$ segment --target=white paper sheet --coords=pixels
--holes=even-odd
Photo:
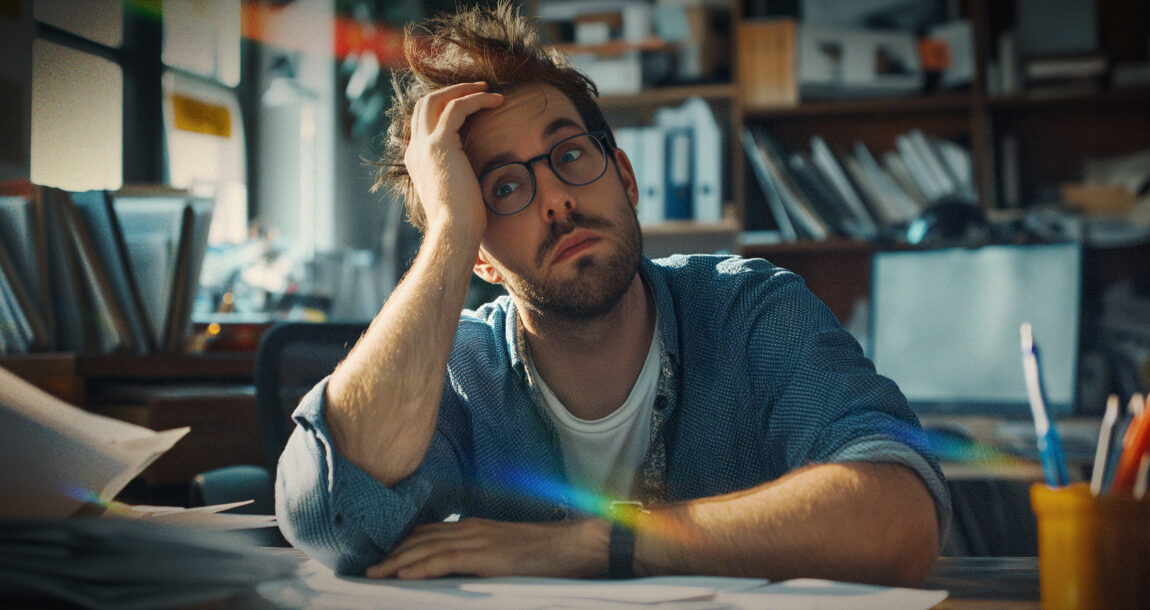
[[[189,431],[186,427],[161,432],[84,411],[44,392],[5,369],[0,368],[0,465],[0,488],[3,498],[0,502],[0,518],[63,518],[71,515],[86,502],[108,503],[136,476]]]
[[[222,512],[250,504],[255,500],[247,500],[223,504],[189,508],[166,506],[134,505],[125,505],[115,502],[109,509],[108,516],[141,520],[171,525],[218,531],[275,527],[278,523],[275,515],[239,514]]]
[[[420,581],[379,580],[338,576],[314,560],[310,560],[300,569],[299,578],[260,585],[259,593],[280,607],[297,608],[490,608],[509,609],[532,608],[637,608],[664,607],[685,610],[796,608],[807,610],[851,608],[873,608],[928,609],[945,600],[947,592],[873,586],[813,579],[800,579],[771,584],[761,579],[696,576],[671,576],[612,581],[527,577],[481,578],[448,578]]]
[[[839,610],[843,608],[854,610],[888,610],[894,608],[901,610],[926,610],[935,606],[947,598],[949,592],[942,590],[925,590],[867,585],[816,579],[794,579],[768,585],[752,592],[736,593],[721,593],[714,599],[730,608],[756,610],[767,607],[779,610]]]

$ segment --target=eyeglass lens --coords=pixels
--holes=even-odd
[[[591,134],[581,134],[561,141],[552,148],[548,157],[550,167],[563,182],[575,186],[581,186],[596,181],[606,170],[606,154],[599,140]],[[516,162],[497,167],[481,176],[481,187],[484,200],[488,207],[498,214],[513,214],[529,205],[535,193],[534,171],[526,163]]]

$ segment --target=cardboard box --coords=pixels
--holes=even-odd
[[[748,109],[794,106],[799,102],[798,77],[797,73],[798,25],[793,18],[756,21],[745,21],[739,24],[736,31],[736,53],[735,57],[737,80],[743,102]]]

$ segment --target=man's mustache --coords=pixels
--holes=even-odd
[[[552,224],[546,238],[537,251],[536,266],[541,267],[547,256],[564,236],[572,232],[577,228],[600,229],[614,228],[615,224],[606,219],[596,216],[587,216],[579,212],[571,212],[563,219]]]

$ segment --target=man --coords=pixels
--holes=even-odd
[[[277,515],[288,539],[338,571],[378,577],[427,578],[450,574],[594,577],[690,573],[758,576],[773,579],[805,576],[893,584],[917,584],[932,568],[950,513],[944,482],[920,428],[894,383],[876,374],[858,346],[797,276],[764,261],[708,256],[644,259],[635,211],[638,192],[633,168],[594,103],[594,84],[543,50],[528,22],[503,3],[495,9],[471,9],[429,24],[425,38],[406,43],[413,72],[398,83],[383,177],[405,192],[409,217],[425,234],[411,269],[346,360],[302,401],[294,416],[298,425],[281,459],[277,481]],[[460,316],[471,273],[505,286],[510,295]],[[640,501],[644,506],[608,510],[611,500]]]

